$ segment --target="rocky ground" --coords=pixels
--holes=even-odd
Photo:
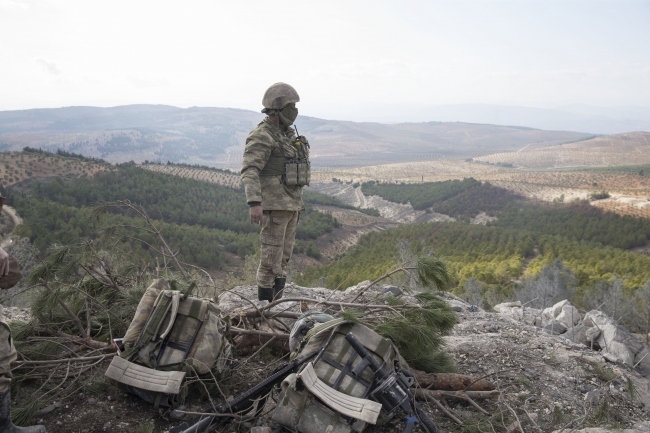
[[[508,312],[487,312],[469,305],[449,294],[441,294],[458,313],[459,323],[446,339],[448,349],[457,363],[459,372],[485,378],[493,382],[502,395],[497,399],[476,401],[486,413],[464,402],[442,400],[442,404],[465,425],[458,426],[435,407],[425,406],[434,420],[444,431],[467,432],[534,432],[573,431],[584,429],[584,433],[598,433],[595,427],[621,428],[625,431],[650,431],[650,381],[627,364],[561,335],[552,335],[533,325],[536,314],[526,313],[519,317]],[[114,388],[99,376],[95,385],[72,396],[67,400],[41,410],[37,417],[51,433],[72,432],[164,432],[181,421],[177,418],[189,419],[190,415],[160,410]],[[249,358],[250,353],[239,353],[238,368],[229,379],[222,383],[222,393],[235,396],[249,385],[266,376],[279,360],[270,352],[264,351],[258,356]],[[255,300],[255,287],[239,287],[221,296],[220,305],[224,312],[235,318],[241,311],[262,305]],[[355,286],[344,292],[333,292],[324,288],[312,289],[289,285],[285,298],[309,298],[321,300],[349,301],[359,289]],[[192,395],[186,402],[185,411],[202,411],[209,408],[209,402]],[[386,426],[367,429],[369,433],[401,431],[403,427],[400,420]],[[308,305],[299,301],[292,301],[277,308],[299,311]],[[231,425],[222,431],[249,431],[251,425]],[[22,402],[29,398],[27,390],[18,390],[18,399]],[[368,295],[380,300],[383,292],[381,288]],[[260,419],[261,424],[269,423],[267,419]]]

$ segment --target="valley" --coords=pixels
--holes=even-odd
[[[355,141],[359,154],[330,143],[340,156],[314,155],[312,184],[304,190],[305,211],[301,216],[292,258],[287,270],[290,294],[342,299],[394,269],[424,258],[440,258],[451,279],[443,296],[463,320],[446,339],[453,365],[466,374],[486,372],[485,356],[499,350],[515,350],[494,364],[524,365],[531,349],[544,355],[540,368],[555,374],[554,356],[572,363],[564,376],[589,371],[570,351],[603,363],[607,360],[592,349],[565,342],[564,336],[546,336],[540,328],[515,322],[494,312],[513,302],[530,302],[527,311],[567,299],[582,313],[598,308],[638,335],[648,332],[643,307],[650,304],[650,172],[650,163],[637,155],[621,158],[617,147],[644,149],[645,134],[558,144],[553,133],[535,142],[525,142],[539,132],[502,130],[505,135],[490,140],[491,127],[459,125],[401,125],[383,129],[381,141],[365,129],[373,125],[348,125],[342,121],[330,130],[314,120],[314,148],[325,145],[323,139]],[[25,274],[40,272],[44,263],[57,274],[51,281],[71,300],[78,277],[65,273],[78,263],[77,273],[96,272],[130,288],[120,300],[119,325],[101,310],[85,310],[106,300],[73,303],[99,342],[129,321],[142,283],[154,277],[180,278],[179,269],[199,284],[199,295],[220,296],[221,310],[237,315],[255,301],[255,274],[259,258],[259,228],[248,223],[248,208],[236,168],[244,133],[234,132],[239,144],[228,143],[220,157],[204,159],[198,140],[185,147],[180,129],[134,132],[123,129],[73,134],[97,134],[94,151],[88,138],[78,142],[83,155],[58,148],[54,153],[34,148],[0,153],[0,177],[7,204],[0,220],[6,250],[18,259]],[[129,400],[141,413],[126,411],[122,423],[101,415],[92,422],[75,412],[95,411],[95,397],[86,404],[80,394],[67,400],[72,408],[43,415],[43,421],[56,432],[66,430],[55,423],[64,416],[75,425],[91,423],[98,432],[114,426],[150,426],[162,431],[175,422],[153,413],[148,405]],[[535,398],[541,425],[555,425],[555,415],[545,407],[559,399],[573,416],[586,388],[583,379],[575,381],[583,388],[572,390],[544,380],[544,398],[535,397],[540,389],[528,389],[537,378],[529,373],[507,375],[504,382]],[[29,290],[26,278],[0,300],[14,318],[36,317],[48,321],[47,291]],[[420,128],[444,131],[459,146],[446,149],[429,136],[431,147],[423,153],[417,144],[398,155],[376,150],[405,145],[399,134],[416,143],[427,132]],[[88,378],[84,390],[102,389],[96,396],[109,395],[123,406],[130,397],[115,393],[101,375],[106,366],[102,364]],[[422,290],[415,275],[406,273],[387,277],[376,290],[397,286],[399,291]],[[32,359],[51,359],[39,352],[41,334],[19,342],[21,352]],[[156,163],[146,159],[167,148],[178,152],[176,162]],[[257,356],[274,359],[260,349],[251,354],[244,349],[237,350],[237,363]],[[239,325],[256,332],[272,330],[249,318]],[[61,329],[75,333],[61,309],[54,307]],[[88,251],[60,268],[53,258]],[[472,354],[462,346],[483,347],[487,335],[496,344]],[[476,414],[463,408],[457,411],[468,423],[475,422]],[[645,383],[639,373],[617,371],[617,375]],[[291,301],[281,311],[302,311],[305,304]],[[626,416],[644,420],[641,410],[625,408]],[[10,136],[0,134],[0,142],[21,137],[13,129]],[[137,147],[145,135],[153,140],[150,147]],[[52,147],[63,135],[46,133]],[[373,303],[387,294],[369,292]],[[86,260],[101,263],[99,268],[86,268]],[[570,161],[580,167],[564,167],[557,161]],[[200,410],[201,402],[192,400],[190,408]],[[504,393],[515,405],[518,394]],[[509,153],[502,140],[518,150]],[[25,394],[18,394],[17,401],[25,404]],[[142,414],[156,421],[143,421]]]

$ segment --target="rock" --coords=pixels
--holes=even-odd
[[[586,314],[583,323],[586,335],[589,339],[593,336],[597,335],[594,339],[603,351],[629,366],[635,366],[636,355],[649,347],[636,338],[625,328],[619,325],[601,311],[593,310]],[[642,367],[644,370],[650,367],[650,355],[641,361],[648,364]],[[589,328],[597,328],[594,330]]]
[[[499,304],[493,307],[494,311],[503,314],[508,315],[517,320],[523,319],[523,309],[522,305],[520,301],[510,302]]]
[[[54,404],[52,404],[36,411],[34,415],[35,416],[42,416],[47,414],[55,410],[58,407]]]
[[[590,346],[592,342],[596,342],[601,333],[601,330],[594,326],[592,326],[592,327],[584,329],[584,332],[586,340],[586,344]]]
[[[582,316],[576,308],[567,302],[567,303],[563,305],[561,310],[559,314],[555,318],[556,321],[563,324],[569,328],[574,326],[579,323],[582,318]]]
[[[545,326],[544,325],[543,331],[552,335],[559,335],[563,334],[567,331],[567,327],[564,325],[558,322],[552,322]]]
[[[573,343],[583,344],[584,345],[588,345],[588,341],[586,336],[584,327],[580,324],[568,329],[566,333],[562,335],[567,339]]]
[[[448,299],[446,301],[451,308],[455,311],[460,312],[464,311],[469,308],[469,304],[466,303],[462,301],[454,299]]]
[[[250,433],[272,433],[272,429],[270,427],[266,426],[256,426],[251,428]]]
[[[187,407],[183,406],[179,406],[179,407],[170,411],[169,416],[171,418],[177,420],[182,419],[185,415],[185,414],[178,411],[185,411]]]
[[[603,357],[607,362],[614,363],[620,362],[620,360],[614,355],[610,353],[606,352],[602,352],[602,355]]]
[[[579,323],[582,318],[582,316],[576,308],[570,304],[569,300],[563,300],[550,307],[543,310],[541,316],[541,325],[536,323],[537,326],[544,326],[554,321],[561,323],[569,329]]]
[[[523,306],[522,305],[520,301],[516,301],[514,302],[510,302],[498,304],[493,307],[494,311],[495,311],[499,313],[506,313],[508,312],[510,308],[520,308]]]
[[[595,406],[600,402],[600,392],[596,389],[592,389],[592,390],[586,393],[585,396],[585,403]]]
[[[392,295],[395,296],[399,296],[403,294],[403,292],[398,286],[392,285],[384,285],[382,288],[382,292],[384,296],[388,296]]]
[[[650,349],[647,345],[646,347],[635,355],[634,365],[637,365],[636,370],[640,373],[645,377],[650,377]]]

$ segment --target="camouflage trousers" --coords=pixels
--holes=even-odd
[[[271,211],[264,211],[262,221],[261,236],[261,258],[257,273],[257,282],[259,287],[269,288],[274,287],[275,277],[286,277],[285,271],[292,254],[295,240],[296,229],[299,219],[299,211],[273,210]]]
[[[5,393],[9,389],[12,376],[10,364],[18,358],[13,343],[11,336],[10,328],[2,318],[0,312],[0,395]]]

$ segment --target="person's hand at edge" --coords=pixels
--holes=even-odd
[[[3,250],[5,249],[0,248],[0,278],[9,274],[9,258],[8,254]]]

